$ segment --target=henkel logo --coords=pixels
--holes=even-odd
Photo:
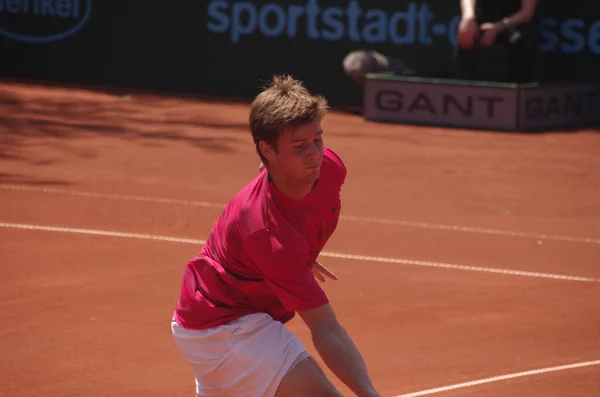
[[[42,43],[56,41],[72,36],[84,26],[90,18],[92,7],[92,0],[0,0],[0,35],[16,40],[31,43]]]

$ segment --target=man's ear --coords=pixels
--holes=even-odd
[[[259,144],[259,148],[263,156],[267,158],[267,160],[269,160],[273,158],[275,154],[274,148],[271,145],[264,141],[260,141]]]

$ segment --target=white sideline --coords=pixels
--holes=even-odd
[[[340,215],[341,220],[369,223],[396,225],[410,227],[454,231],[513,237],[519,237],[536,239],[541,240],[550,240],[596,244],[600,244],[600,239],[595,238],[545,234],[521,232],[487,228],[439,224],[411,221],[396,220],[368,217],[360,217],[348,215]],[[224,204],[201,201],[126,195],[107,194],[81,191],[5,184],[1,184],[0,189],[4,190],[36,192],[50,194],[58,194],[85,197],[117,200],[146,202],[168,204],[194,206],[209,208],[225,208]]]
[[[484,272],[509,275],[575,281],[596,283],[600,283],[600,279],[584,277],[556,274],[492,268],[433,262],[371,256],[327,252],[322,252],[320,256],[334,258],[385,263],[390,263],[448,269],[468,271]],[[26,224],[0,222],[0,227],[6,228],[25,229],[41,231],[70,233],[92,235],[153,240],[190,244],[205,244],[206,240],[184,238],[146,234],[128,233],[112,231],[62,227]]]
[[[572,364],[546,368],[510,374],[498,376],[462,383],[441,387],[426,390],[412,393],[399,395],[394,397],[417,397],[462,388],[475,386],[483,384],[522,377],[535,375],[545,373],[565,370],[596,365],[600,365],[600,360],[591,361]]]

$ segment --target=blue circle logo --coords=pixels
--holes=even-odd
[[[0,35],[19,41],[30,43],[44,43],[62,40],[77,33],[89,20],[92,10],[92,0],[0,0],[0,26]],[[32,33],[21,32],[28,29],[43,30]],[[62,28],[57,32],[57,26]]]

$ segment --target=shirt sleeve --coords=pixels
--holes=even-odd
[[[313,309],[329,302],[327,296],[318,283],[311,271],[312,265],[308,254],[308,250],[301,246],[294,238],[281,234],[270,232],[266,230],[260,230],[250,235],[245,242],[245,249],[250,263],[263,278],[279,299],[287,310],[294,311]]]
[[[345,181],[347,174],[347,169],[341,157],[330,148],[326,147],[324,150],[323,155],[325,162],[333,172],[333,177],[336,182],[341,186]]]

